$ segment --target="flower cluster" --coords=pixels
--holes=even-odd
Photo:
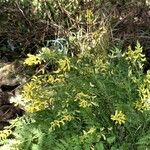
[[[124,124],[126,119],[124,113],[123,115],[122,111],[120,111],[116,110],[114,115],[111,115],[111,120],[115,121],[115,124],[120,124],[118,125]]]
[[[149,100],[145,101],[147,100],[138,100],[137,102],[136,100],[135,107],[136,109],[142,112],[145,110],[149,110],[150,109],[150,105]]]
[[[0,132],[0,140],[4,140],[5,139],[12,134],[12,131],[9,129],[5,129],[1,131]]]
[[[79,103],[79,106],[83,108],[94,106],[98,106],[97,105],[93,100],[97,97],[93,96],[91,96],[82,92],[78,93],[77,94],[75,100],[76,101],[80,102]]]
[[[54,129],[58,127],[59,129],[63,124],[64,126],[66,122],[69,122],[74,119],[73,115],[69,114],[67,109],[63,110],[65,111],[58,112],[58,115],[56,115],[60,118],[58,119],[57,119],[50,123],[50,127],[49,130],[51,131],[56,130]]]
[[[70,68],[70,62],[68,58],[66,57],[63,59],[59,59],[58,62],[58,70],[54,72],[58,73],[61,72],[65,72],[70,71],[71,66]]]
[[[146,77],[145,75],[143,82],[141,82],[143,83],[139,85],[139,94],[140,100],[136,101],[135,106],[136,109],[142,112],[145,110],[150,110],[150,71],[147,71]]]
[[[143,67],[143,62],[147,61],[146,60],[145,56],[146,55],[142,54],[143,49],[140,44],[138,41],[137,44],[135,48],[135,50],[132,50],[130,45],[128,48],[128,52],[125,53],[126,59],[127,60],[132,64],[135,65],[137,62],[140,66],[138,67]]]
[[[28,58],[25,59],[24,64],[30,66],[38,64],[41,64],[41,57],[38,55],[27,54]]]

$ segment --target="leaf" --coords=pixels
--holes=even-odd
[[[100,142],[95,145],[95,150],[104,150],[104,146],[102,142]]]
[[[68,143],[64,140],[60,139],[60,141],[66,148],[69,147]]]
[[[113,146],[112,146],[110,150],[117,150],[117,147]]]
[[[74,150],[81,150],[81,147],[80,146],[76,146],[75,145]]]
[[[107,142],[110,144],[113,144],[111,143],[115,142],[116,138],[115,136],[110,136],[112,137],[107,138]]]
[[[83,150],[90,150],[90,144],[86,143],[83,145]]]
[[[32,144],[32,150],[40,150],[38,145],[36,144]]]
[[[61,150],[66,150],[65,146],[61,143],[56,143],[56,148],[54,149],[58,150],[56,149]]]

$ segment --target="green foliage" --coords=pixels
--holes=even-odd
[[[123,54],[117,49],[112,50],[108,58],[101,62],[101,66],[97,65],[95,60],[99,58],[99,55],[94,59],[88,55],[81,55],[78,59],[74,58],[69,58],[65,55],[55,52],[55,55],[49,48],[43,48],[41,52],[38,55],[41,60],[46,64],[52,60],[57,65],[57,69],[49,72],[47,71],[32,77],[31,81],[23,86],[23,92],[26,114],[23,118],[15,122],[19,123],[16,127],[14,134],[16,138],[16,147],[21,150],[29,150],[31,149],[42,150],[48,149],[55,150],[59,149],[64,150],[81,150],[79,149],[88,150],[119,149],[140,149],[141,147],[148,148],[149,144],[149,125],[150,121],[149,114],[150,105],[149,100],[149,91],[150,89],[147,83],[149,83],[149,74],[147,75],[141,72],[144,61],[144,55],[140,54],[142,49],[138,42],[134,52],[129,48],[127,52]],[[144,85],[144,87],[147,92],[141,92],[141,86]],[[137,106],[137,100],[143,104]],[[28,63],[25,64],[30,66],[30,60],[28,65]],[[142,106],[146,104],[147,108]]]
[[[149,133],[147,134],[146,134],[140,138],[136,144],[138,145],[138,148],[136,149],[140,150],[150,148],[150,141],[149,143],[150,139],[150,133]]]
[[[3,8],[1,22],[2,26],[0,30],[5,32],[1,35],[5,35],[9,30],[14,32],[4,39],[6,45],[1,44],[0,48],[3,53],[11,51],[23,54],[26,53],[25,49],[30,52],[24,62],[27,67],[39,67],[29,82],[23,86],[21,103],[26,111],[26,115],[19,119],[14,120],[11,126],[0,132],[0,138],[2,142],[6,142],[6,140],[12,133],[12,129],[16,128],[13,133],[16,139],[12,143],[8,141],[8,145],[10,145],[10,149],[18,150],[43,150],[47,149],[56,150],[58,149],[63,150],[97,150],[110,149],[114,150],[119,149],[123,150],[128,149],[148,149],[150,144],[149,135],[149,126],[150,120],[149,116],[150,102],[150,72],[143,74],[143,66],[145,61],[145,57],[142,53],[143,49],[138,41],[134,51],[129,47],[127,52],[123,53],[119,48],[112,49],[108,56],[109,41],[110,37],[109,24],[113,17],[108,12],[113,8],[111,12],[115,13],[115,8],[119,11],[122,6],[127,5],[135,0],[87,0],[71,0],[44,0],[22,0],[18,1],[14,0],[1,0],[0,5]],[[43,47],[38,54],[33,54],[37,50],[30,50],[31,47],[45,45],[44,41],[48,47]],[[140,0],[137,5],[146,1]],[[121,17],[116,14],[120,21]],[[12,13],[12,10],[17,13]]]

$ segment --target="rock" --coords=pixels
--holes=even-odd
[[[0,121],[0,130],[2,130],[5,126],[9,126],[11,124],[9,122],[5,121]]]
[[[23,69],[23,65],[19,63],[15,62],[9,63],[1,63],[0,61],[0,86],[3,85],[8,85],[12,86],[16,85],[20,83],[22,83],[23,80],[24,82],[24,78],[21,77],[21,74]]]
[[[20,84],[18,83],[19,84],[11,85],[1,85],[1,87],[0,87],[3,93],[4,92],[11,92],[15,90]]]
[[[13,103],[10,103],[9,99],[13,96],[14,98],[16,95],[15,91],[17,91],[18,93],[19,89],[18,88],[20,84],[24,82],[24,78],[22,78],[20,74],[23,72],[21,70],[23,69],[21,65],[21,64],[15,62],[11,63],[1,63],[0,61],[0,130],[3,130],[5,126],[8,126],[9,124],[9,120],[14,119],[19,116],[22,116],[24,113],[24,111]]]
[[[9,103],[9,94],[5,92],[2,92],[1,90],[0,95],[0,107],[4,105],[10,104]]]
[[[13,106],[13,104],[8,104],[10,105],[4,105],[0,107],[0,114],[1,118],[0,116],[0,121],[7,121],[11,119],[15,119],[17,116],[22,116],[23,114],[23,110],[17,107]]]

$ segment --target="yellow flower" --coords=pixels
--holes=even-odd
[[[134,52],[131,47],[130,45],[128,48],[128,52],[125,53],[126,59],[127,60],[134,64],[134,63],[139,61],[140,62],[142,63],[146,61],[145,55],[142,54],[143,48],[138,41],[136,45]]]
[[[53,76],[51,75],[49,75],[47,81],[48,83],[53,84],[54,82],[55,81]]]
[[[12,134],[12,131],[9,129],[5,129],[1,131],[0,132],[0,140],[3,140],[8,139],[6,138]]]
[[[70,60],[66,57],[63,59],[61,59],[58,61],[59,67],[57,71],[54,72],[57,73],[58,73],[62,71],[63,72],[70,71],[70,67],[71,69],[70,64]]]
[[[92,106],[92,104],[91,104],[87,101],[83,99],[80,99],[79,104],[79,106],[84,108]]]
[[[85,17],[87,21],[87,23],[91,24],[94,18],[94,15],[92,11],[93,10],[87,9]]]
[[[135,106],[136,109],[142,112],[145,110],[149,110],[150,109],[149,98],[148,100],[144,100],[136,101]]]
[[[45,102],[43,102],[39,100],[33,100],[35,101],[30,101],[30,104],[24,108],[28,111],[27,112],[33,113],[44,109],[47,107],[47,103]]]
[[[91,96],[82,92],[78,93],[77,94],[75,100],[76,101],[80,102],[79,103],[79,106],[83,108],[94,106],[98,106],[97,103],[96,104],[93,100],[97,97],[95,96]]]
[[[34,64],[40,64],[41,62],[41,58],[37,55],[27,54],[28,58],[25,59],[24,64],[29,65],[27,66],[32,66]]]
[[[126,119],[125,120],[125,115],[121,112],[123,111],[120,111],[116,110],[115,113],[115,115],[111,115],[111,120],[115,121],[115,124],[120,124],[118,125],[124,124]]]

